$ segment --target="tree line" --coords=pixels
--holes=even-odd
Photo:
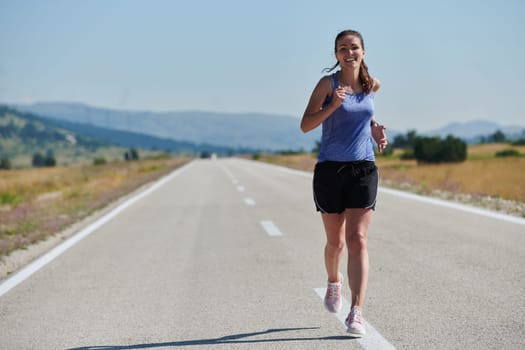
[[[417,135],[416,130],[410,130],[404,135],[396,135],[390,147],[390,153],[395,148],[399,148],[404,149],[401,159],[416,159],[418,162],[425,163],[463,162],[467,157],[467,144],[463,140],[452,135],[442,138],[438,136],[428,137]]]
[[[38,152],[33,153],[31,165],[38,168],[41,167],[53,167],[57,165],[56,158],[52,149],[48,149],[46,153]],[[122,158],[126,161],[136,161],[140,159],[139,153],[137,149],[132,148],[125,151]],[[0,156],[0,169],[8,170],[12,168],[12,164],[10,158],[6,156]],[[106,164],[106,159],[99,157],[93,160],[93,165],[102,165]]]

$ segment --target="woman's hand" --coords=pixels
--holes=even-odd
[[[379,152],[382,152],[386,147],[388,143],[387,139],[386,132],[385,133],[386,127],[383,125],[381,125],[374,121],[372,124],[371,129],[372,136],[374,140],[377,144]]]
[[[331,103],[334,108],[335,109],[339,108],[341,105],[346,96],[346,92],[344,88],[341,86],[339,86],[336,90],[335,88],[333,95]]]

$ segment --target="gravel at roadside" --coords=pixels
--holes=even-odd
[[[457,202],[494,211],[505,214],[525,218],[525,202],[512,201],[497,197],[460,193],[456,193],[439,190],[425,190],[420,187],[419,186],[407,183],[398,183],[388,180],[382,180],[380,185],[413,193]]]

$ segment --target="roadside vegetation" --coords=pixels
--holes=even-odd
[[[50,166],[5,170],[0,170],[0,258],[14,250],[24,248],[57,232],[84,218],[143,185],[165,175],[189,161],[189,157],[172,157],[168,155],[161,155],[144,159],[139,159],[136,151],[130,150],[126,160],[106,162],[105,158],[97,158],[92,165]]]

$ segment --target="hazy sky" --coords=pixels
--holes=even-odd
[[[372,74],[382,81],[382,88],[376,96],[376,118],[394,129],[426,131],[449,123],[481,119],[497,121],[504,125],[513,124],[525,125],[524,101],[525,97],[525,1],[519,0],[346,1],[226,0],[176,1],[146,0],[142,1],[122,0],[0,0],[0,103],[26,103],[44,101],[70,101],[118,109],[164,111],[200,110],[226,112],[258,112],[301,117],[312,90],[323,74],[322,69],[334,64],[333,48],[335,35],[343,29],[358,29],[365,38],[366,61]]]

